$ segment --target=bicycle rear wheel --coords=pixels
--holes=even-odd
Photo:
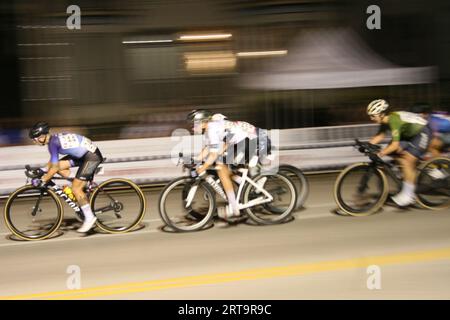
[[[384,204],[388,196],[388,188],[387,179],[382,171],[367,163],[358,163],[348,167],[342,171],[335,182],[334,191],[334,197],[339,209],[348,214],[354,216],[368,216],[378,211]]]
[[[260,224],[268,225],[281,223],[287,220],[291,217],[293,211],[296,207],[297,199],[297,192],[294,183],[288,178],[282,174],[278,173],[276,174],[264,174],[258,175],[252,179],[256,183],[262,179],[267,179],[262,186],[274,199],[269,203],[253,206],[245,209],[245,211],[252,220]],[[249,183],[248,182],[243,191],[242,203],[246,204],[259,198],[264,198],[265,196],[262,192],[258,192],[255,186]]]
[[[417,201],[422,207],[433,210],[438,210],[450,207],[450,160],[446,158],[435,158],[424,163],[419,166],[419,171],[416,184],[417,186],[416,191]]]
[[[42,240],[50,237],[57,231],[61,224],[63,219],[63,209],[62,204],[58,197],[52,190],[37,188],[30,185],[26,185],[13,192],[9,197],[6,203],[4,211],[4,217],[6,225],[11,232],[17,237],[23,240]]]
[[[294,184],[296,188],[297,194],[297,201],[295,209],[302,208],[308,196],[309,192],[309,184],[307,179],[301,170],[294,166],[281,164],[279,168],[279,172],[289,178]]]
[[[129,180],[116,178],[108,180],[102,183],[93,191],[90,202],[92,210],[97,217],[96,225],[102,230],[108,233],[123,233],[131,231],[141,222],[144,217],[146,209],[146,200],[141,188]]]
[[[180,177],[170,182],[162,191],[159,200],[158,207],[160,215],[165,224],[175,231],[182,232],[196,231],[202,229],[208,225],[211,221],[216,208],[215,195],[211,188],[205,182],[194,183],[193,179],[186,177]]]

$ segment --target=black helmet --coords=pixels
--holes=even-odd
[[[425,103],[417,103],[413,105],[411,109],[411,112],[416,113],[422,113],[427,114],[431,113],[431,109],[432,109],[430,105]]]
[[[187,120],[191,122],[205,120],[210,119],[212,115],[208,110],[202,109],[198,109],[191,111],[187,116]]]
[[[41,135],[50,133],[49,132],[50,128],[48,124],[48,123],[40,121],[41,122],[38,122],[30,129],[29,134],[30,139],[33,139],[38,137]]]

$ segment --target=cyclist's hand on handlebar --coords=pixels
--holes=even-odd
[[[45,184],[42,180],[38,178],[35,178],[31,180],[31,184],[35,187],[43,187]]]

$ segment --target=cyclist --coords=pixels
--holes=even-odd
[[[432,157],[437,157],[441,155],[441,151],[450,146],[450,116],[443,112],[432,112],[431,107],[427,104],[417,104],[412,107],[412,112],[420,114],[424,118],[428,121],[429,127],[431,128],[433,135],[428,151],[431,153]]]
[[[223,114],[211,114],[208,110],[201,109],[194,110],[188,114],[187,120],[194,123],[193,130],[195,134],[203,134],[206,139],[205,146],[197,158],[196,161],[205,161],[195,170],[200,177],[205,174],[207,169],[214,165],[217,171],[227,197],[229,204],[224,212],[219,211],[219,216],[224,219],[234,217],[238,217],[240,214],[231,179],[232,173],[228,165],[246,163],[258,156],[263,160],[270,152],[270,140],[267,136],[267,131],[256,127],[246,122],[238,121],[229,121]]]
[[[415,198],[415,184],[416,166],[417,160],[423,156],[426,152],[431,139],[431,130],[427,125],[427,121],[421,117],[413,113],[401,111],[388,113],[389,104],[384,99],[378,99],[371,102],[367,108],[367,113],[372,121],[380,124],[380,128],[378,132],[369,142],[373,144],[378,144],[383,140],[388,130],[391,132],[392,140],[386,147],[379,152],[378,156],[381,157],[388,155],[393,155],[396,160],[400,163],[403,175],[403,181],[402,190],[396,195],[392,199],[396,204],[402,207],[412,204]]]
[[[33,179],[31,183],[35,186],[44,186],[57,173],[64,177],[70,176],[70,168],[75,166],[79,167],[72,184],[73,193],[84,214],[85,219],[81,227],[77,231],[81,233],[88,232],[93,226],[97,219],[93,213],[86,195],[83,190],[86,184],[93,176],[96,169],[103,160],[103,157],[99,149],[86,137],[76,134],[69,133],[49,134],[50,128],[47,122],[38,122],[29,130],[29,138],[39,145],[43,146],[47,145],[50,155],[50,160],[47,166],[47,171],[41,179]],[[66,155],[59,159],[59,154]]]

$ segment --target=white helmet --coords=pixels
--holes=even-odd
[[[376,115],[377,115],[384,112],[388,109],[389,105],[385,100],[381,99],[378,99],[371,102],[370,102],[367,108],[367,113],[369,116]]]
[[[219,113],[215,114],[211,117],[212,122],[213,121],[221,121],[226,119],[228,118],[224,115]]]

